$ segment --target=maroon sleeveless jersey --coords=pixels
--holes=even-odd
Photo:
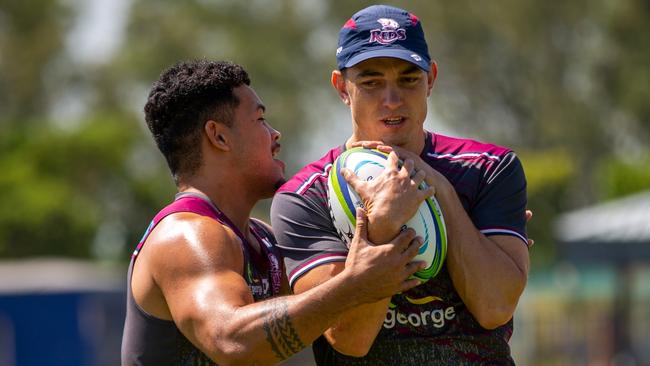
[[[182,334],[173,321],[160,319],[146,312],[135,302],[131,290],[131,277],[138,255],[142,250],[148,236],[158,223],[171,214],[181,212],[190,212],[211,218],[233,230],[241,238],[244,257],[243,275],[256,302],[279,294],[283,268],[275,248],[275,238],[265,227],[254,220],[250,220],[251,231],[260,243],[263,255],[251,248],[246,238],[228,218],[205,196],[192,193],[182,193],[177,195],[175,201],[159,212],[153,219],[140,242],[133,253],[129,267],[127,281],[127,294],[126,317],[123,335],[121,354],[122,365],[154,365],[158,366],[171,365],[217,365],[198,349]]]

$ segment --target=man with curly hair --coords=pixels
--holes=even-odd
[[[122,344],[122,365],[155,365],[274,364],[299,351],[323,333],[342,312],[355,306],[373,302],[411,288],[418,282],[408,277],[421,268],[422,263],[410,263],[422,242],[411,229],[402,232],[386,245],[375,246],[366,239],[366,215],[359,209],[355,240],[351,245],[345,270],[326,283],[297,295],[286,296],[288,287],[281,260],[276,253],[275,240],[267,225],[249,217],[253,206],[261,199],[271,197],[284,180],[284,163],[278,159],[280,133],[271,127],[265,117],[265,106],[250,85],[249,77],[241,66],[226,62],[194,61],[180,63],[166,70],[154,84],[145,107],[145,118],[156,144],[166,159],[178,190],[175,200],[155,216],[133,254],[128,272],[127,311]],[[412,181],[407,171],[402,171],[402,178],[412,183],[411,195],[414,202],[425,198],[417,187],[421,181]]]

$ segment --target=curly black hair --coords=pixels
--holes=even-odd
[[[233,89],[242,85],[250,85],[249,76],[242,66],[225,61],[196,60],[181,62],[164,71],[153,85],[144,109],[146,122],[159,149],[166,159],[174,180],[178,185],[180,175],[191,176],[197,171],[201,164],[200,138],[205,122],[211,119],[232,127],[234,112],[240,101],[233,93]]]

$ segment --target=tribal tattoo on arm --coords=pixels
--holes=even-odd
[[[264,316],[264,329],[267,340],[271,346],[277,357],[283,360],[303,349],[305,346],[293,326],[288,311],[288,306],[286,300],[282,299],[278,299],[269,301],[269,308],[267,312]]]

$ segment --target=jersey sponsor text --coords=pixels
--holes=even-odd
[[[439,329],[444,327],[447,322],[453,320],[456,316],[455,310],[453,306],[451,306],[444,309],[429,310],[418,312],[420,313],[414,312],[407,314],[402,313],[395,309],[389,309],[384,322],[384,328],[389,329],[393,328],[398,324],[404,325],[409,324],[414,327],[426,326],[430,324]]]

